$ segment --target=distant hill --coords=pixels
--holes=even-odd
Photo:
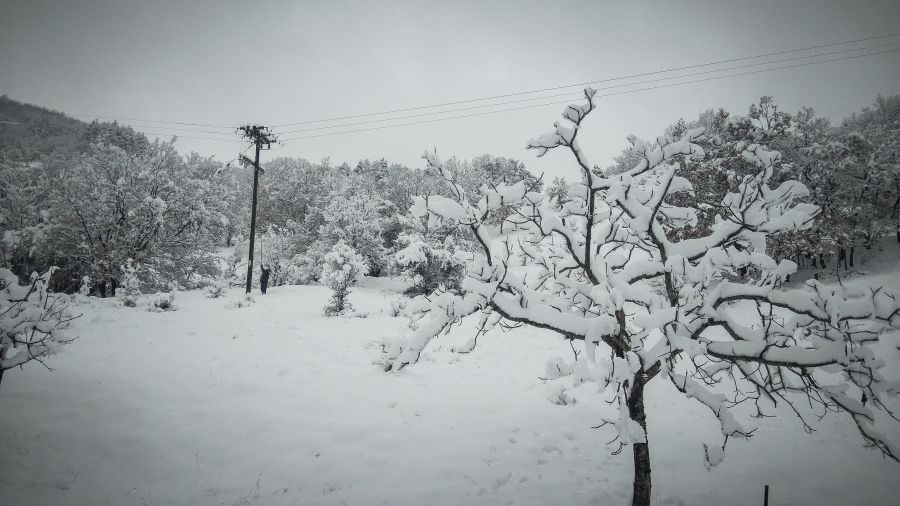
[[[89,142],[85,134],[88,124],[66,116],[62,113],[45,108],[12,100],[4,94],[0,99],[0,122],[11,122],[20,124],[10,124],[0,123],[0,158],[17,161],[32,161],[59,150],[80,152],[88,148]]]
[[[101,122],[96,120],[88,123],[69,117],[58,111],[16,101],[3,94],[0,98],[0,160],[19,162],[31,162],[45,159],[54,155],[69,155],[87,152],[92,143],[103,143],[117,146],[132,154],[141,152],[148,147],[149,142],[145,135],[135,131],[131,127],[113,122]]]

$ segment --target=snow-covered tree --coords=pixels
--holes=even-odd
[[[584,347],[572,363],[552,358],[547,368],[574,384],[595,383],[614,408],[598,425],[615,429],[618,448],[632,447],[635,474],[633,505],[650,505],[651,473],[644,390],[650,382],[668,382],[675,390],[707,407],[721,426],[721,435],[705,447],[710,465],[721,460],[727,440],[751,436],[755,417],[775,414],[775,407],[789,406],[809,430],[826,412],[843,412],[854,422],[864,443],[897,460],[899,448],[879,434],[880,416],[900,387],[883,376],[876,346],[884,332],[900,323],[900,311],[893,297],[881,288],[855,292],[842,286],[827,286],[814,281],[789,289],[783,281],[797,266],[789,260],[775,261],[765,253],[768,235],[811,227],[817,207],[800,201],[808,190],[795,180],[769,187],[778,154],[751,142],[740,147],[739,155],[755,167],[722,199],[721,210],[706,235],[673,241],[673,232],[696,223],[695,210],[670,203],[673,196],[693,191],[689,182],[679,174],[684,162],[705,156],[698,143],[703,128],[687,130],[681,140],[661,136],[651,143],[629,136],[640,162],[620,175],[596,175],[578,143],[583,121],[593,109],[594,90],[586,89],[584,103],[567,107],[553,131],[528,143],[540,156],[558,147],[572,154],[582,177],[569,194],[572,201],[558,211],[523,182],[482,189],[480,200],[469,199],[435,153],[425,153],[426,161],[445,178],[453,197],[428,196],[415,199],[414,213],[434,221],[470,229],[482,249],[468,260],[461,293],[439,292],[411,301],[406,310],[421,317],[413,333],[386,357],[386,369],[396,371],[417,362],[429,342],[460,319],[477,313],[481,318],[480,333],[502,320],[549,330]],[[489,216],[503,206],[514,208],[501,227],[490,225]]]
[[[332,296],[324,310],[326,316],[344,315],[353,309],[347,298],[351,287],[369,270],[365,258],[348,245],[339,240],[324,258],[324,263],[322,267],[321,281],[333,290]]]
[[[563,178],[555,177],[550,185],[545,190],[549,202],[556,207],[561,209],[563,205],[569,202],[569,183]]]
[[[0,268],[0,382],[6,370],[23,366],[28,362],[35,361],[45,365],[44,359],[55,351],[57,347],[72,340],[66,333],[66,329],[75,317],[71,312],[69,297],[64,294],[53,293],[48,290],[48,284],[54,268],[41,275],[34,274],[29,283],[20,286],[18,277],[8,269]]]
[[[458,290],[464,269],[455,238],[450,229],[428,229],[422,225],[421,220],[412,217],[404,219],[408,230],[400,235],[397,240],[398,251],[394,255],[394,260],[401,275],[413,282],[407,293],[417,295],[431,293],[440,287],[449,290]]]
[[[320,238],[330,245],[341,241],[364,257],[369,268],[368,272],[376,276],[385,264],[384,257],[386,253],[384,232],[389,222],[396,219],[397,210],[388,202],[371,195],[355,194],[351,195],[336,195],[323,211],[324,223],[320,228]]]
[[[214,166],[196,157],[182,158],[174,148],[173,142],[154,142],[141,154],[133,155],[115,146],[97,145],[58,175],[52,203],[56,222],[57,250],[66,253],[66,263],[80,266],[78,280],[84,275],[90,276],[98,293],[109,296],[120,283],[120,268],[130,258],[144,266],[142,281],[154,289],[175,281],[183,284],[193,275],[212,277],[216,272],[212,251],[215,231],[223,222],[223,216],[217,209],[213,182]]]

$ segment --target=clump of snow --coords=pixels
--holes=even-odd
[[[229,309],[234,309],[245,308],[250,306],[256,302],[256,300],[254,296],[250,294],[246,294],[246,295],[236,298],[228,302],[225,307]]]
[[[552,403],[558,405],[566,405],[575,404],[575,397],[569,393],[563,384],[556,382],[549,385],[546,389],[546,398]]]
[[[167,293],[159,293],[151,296],[148,302],[148,310],[152,312],[160,312],[173,311],[177,309],[175,302],[175,292],[172,291]]]

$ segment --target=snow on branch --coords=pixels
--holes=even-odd
[[[50,369],[44,361],[47,356],[57,351],[59,346],[72,340],[64,333],[75,316],[69,310],[70,301],[68,295],[49,292],[48,287],[49,281],[55,269],[51,269],[43,275],[33,274],[30,283],[21,286],[17,276],[7,269],[0,269],[0,378],[4,371],[35,361]]]

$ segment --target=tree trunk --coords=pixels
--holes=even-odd
[[[0,346],[0,361],[1,363],[3,359],[5,359],[8,348],[9,345],[2,345],[4,346]],[[2,380],[5,370],[5,369],[0,368],[0,384],[2,384]]]
[[[634,463],[634,474],[632,506],[649,506],[651,495],[651,467],[649,451],[649,437],[645,443],[632,443]],[[646,380],[643,371],[635,375],[632,391],[627,402],[630,416],[643,428],[646,436],[646,417],[644,407],[643,391]]]
[[[855,247],[851,247],[849,251],[849,265],[851,268],[854,267],[854,259]],[[872,246],[868,246],[869,249]]]

